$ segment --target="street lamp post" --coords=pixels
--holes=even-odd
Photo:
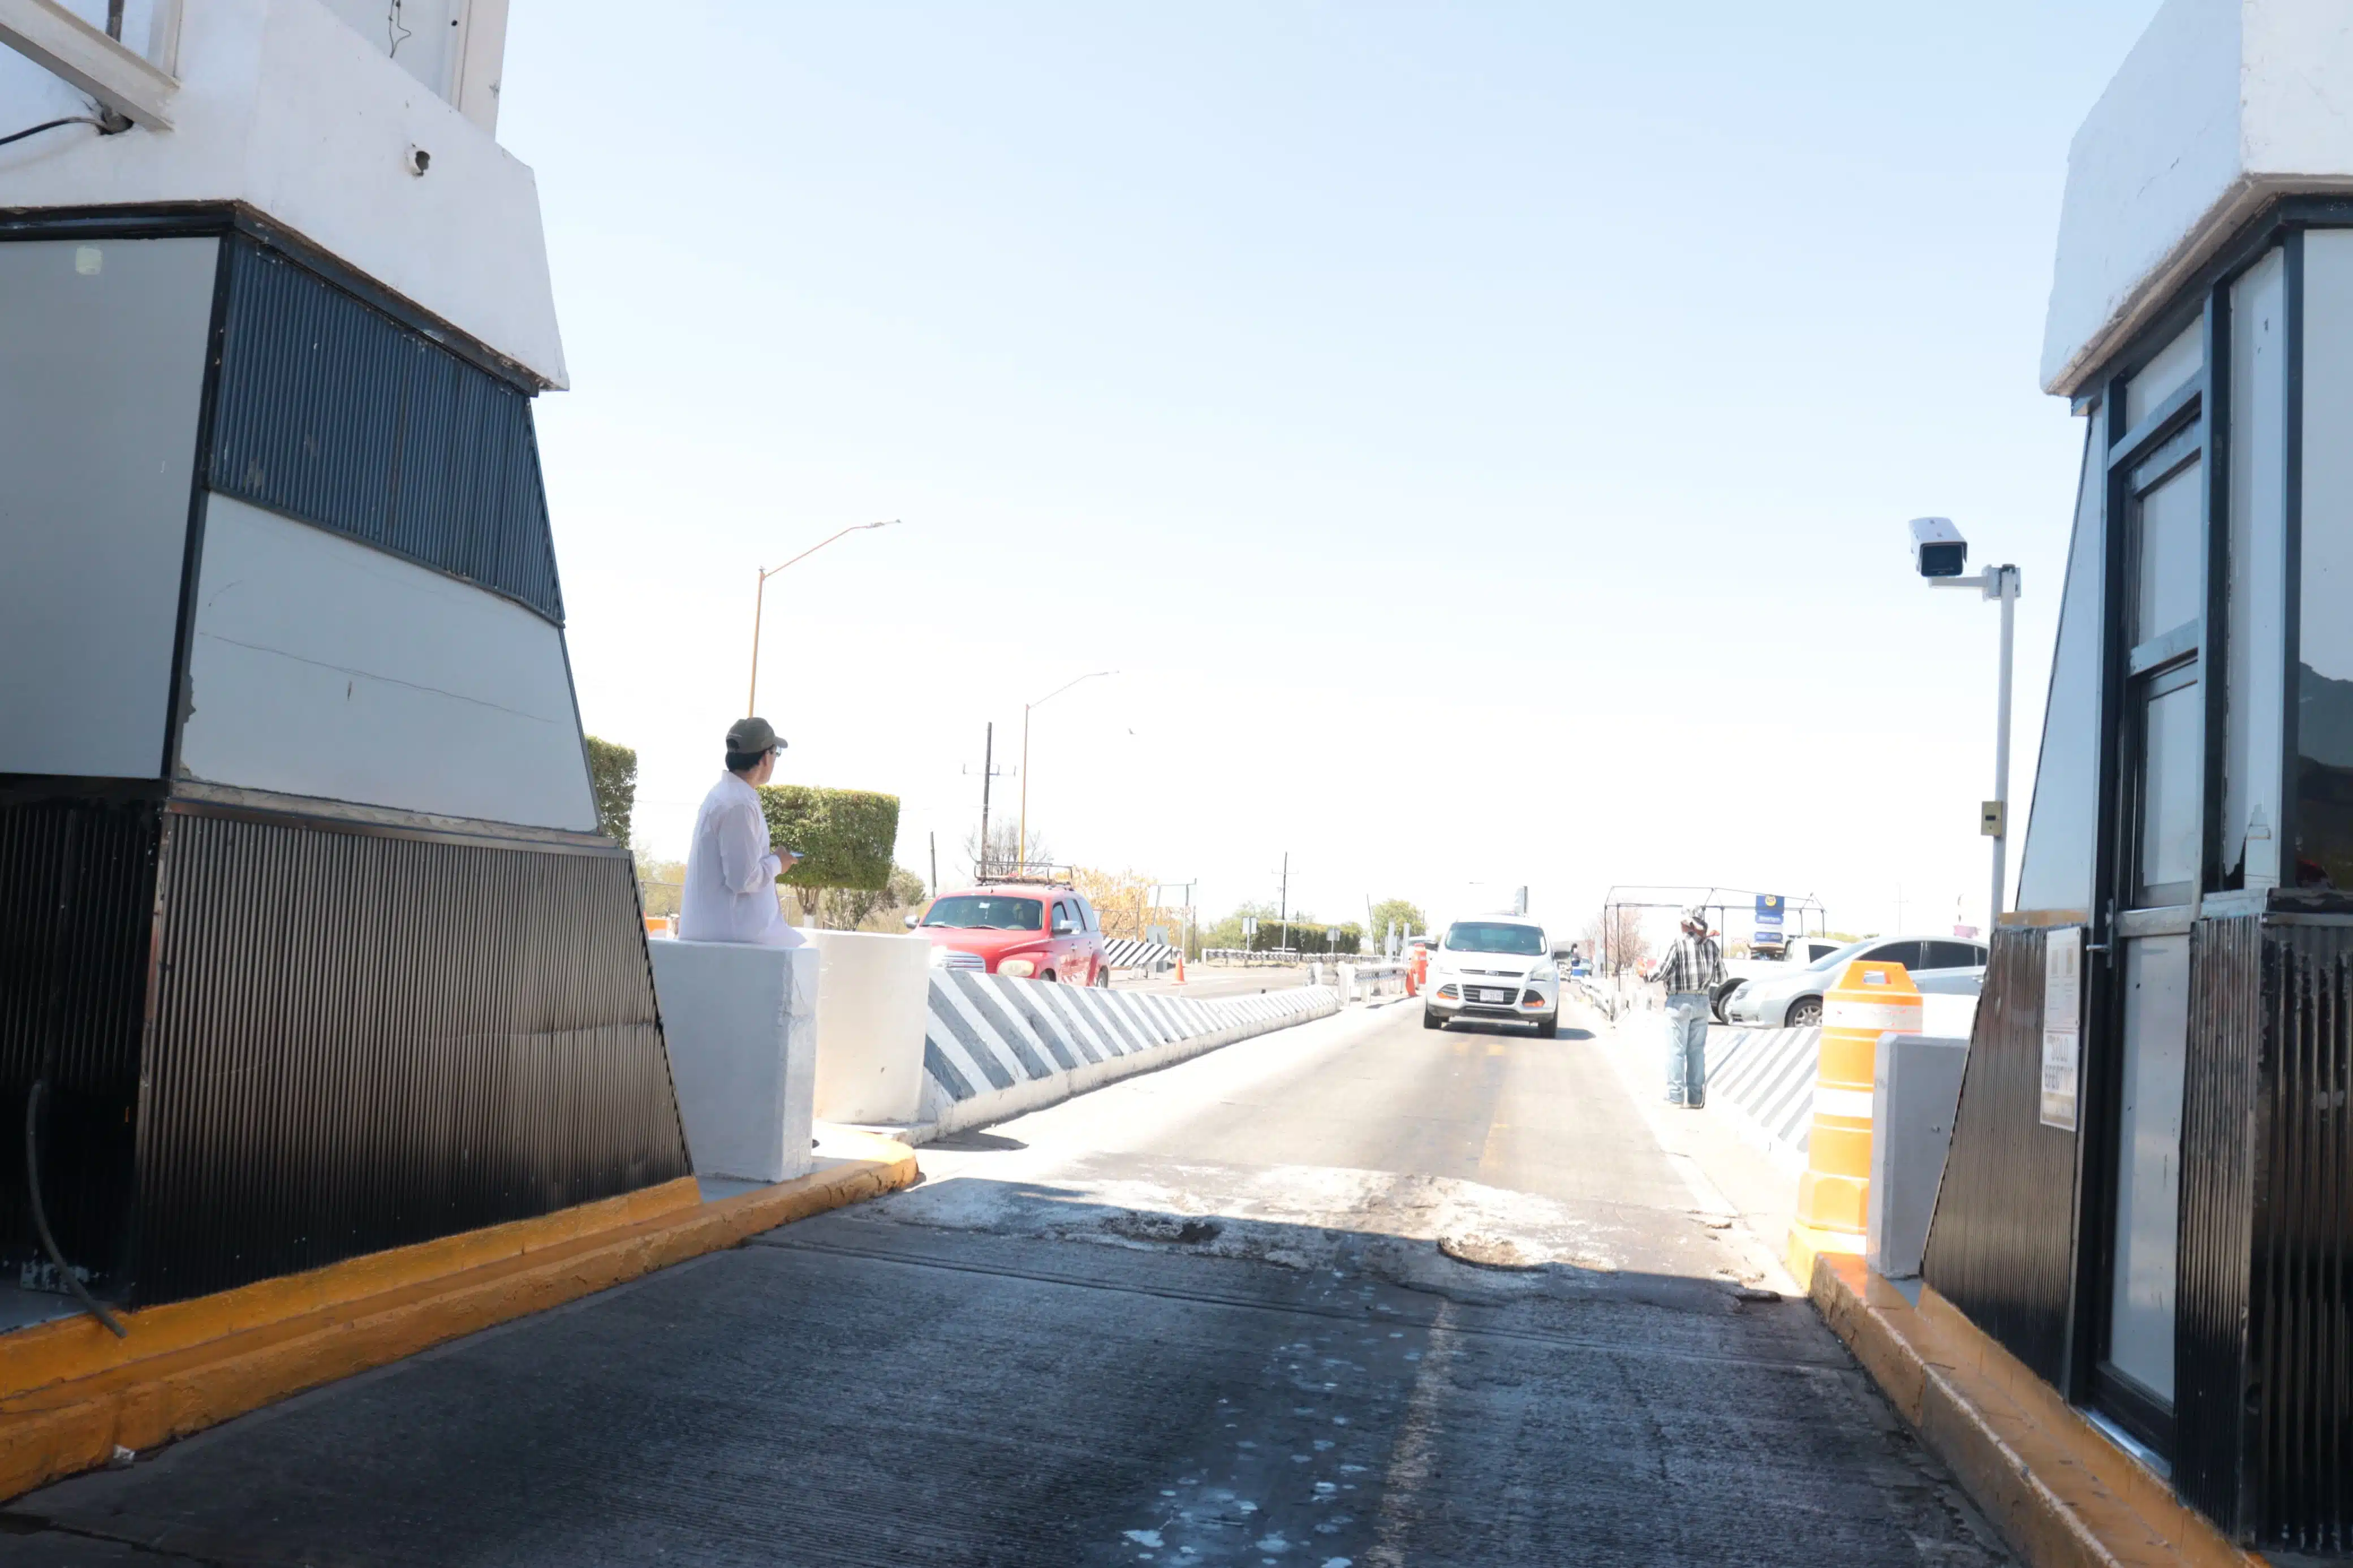
[[[1103,670],[1089,673],[1074,678],[1034,702],[1025,703],[1022,748],[1020,803],[1016,857],[1017,875],[1027,861],[1028,843],[1026,830],[1027,789],[1029,779],[1029,746],[1030,712],[1035,709],[1084,680],[1116,674],[1117,670]]]
[[[1957,574],[1966,561],[1967,544],[1947,519],[1924,518],[1911,523],[1916,568],[1934,588],[1978,588],[1984,599],[2000,604],[2000,627],[1994,796],[1981,815],[1981,831],[1991,839],[1991,889],[1989,908],[1989,934],[2003,911],[2006,871],[2015,605],[2022,587],[2020,568],[2009,563],[1988,567],[1970,576]]]
[[[756,710],[756,689],[765,582],[771,577],[851,532],[872,530],[893,525],[902,520],[892,519],[848,527],[839,531],[775,568],[759,571],[757,591],[755,596],[755,622],[746,714],[750,717]]]

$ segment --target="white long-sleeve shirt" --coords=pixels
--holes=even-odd
[[[801,945],[805,940],[784,918],[775,884],[783,862],[770,848],[770,836],[756,790],[738,776],[728,772],[710,790],[699,810],[684,876],[679,931],[680,940],[749,943],[788,947]]]

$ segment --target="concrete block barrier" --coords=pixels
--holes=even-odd
[[[729,943],[659,940],[648,944],[681,1121],[695,1173],[776,1184],[810,1170],[819,953],[811,947],[786,949]]]
[[[1123,992],[956,971],[933,972],[923,1053],[924,1078],[918,1121],[909,1136],[917,1141],[1003,1119],[1053,1103],[1121,1078],[1158,1068],[1229,1043],[1338,1011],[1340,996],[1329,987],[1300,987],[1250,995],[1203,999]]]
[[[932,947],[922,936],[819,930],[806,932],[819,959],[819,1003],[816,1022],[815,1109],[819,1120],[852,1124],[906,1123],[915,1121],[922,1102],[927,989]]]

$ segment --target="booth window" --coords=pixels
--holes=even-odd
[[[2144,906],[2188,903],[2195,894],[2200,866],[2204,743],[2198,656],[2203,626],[2204,561],[2202,428],[2194,419],[2129,471],[2126,486],[2130,601],[2128,711],[2133,717],[2139,757],[2134,801],[2137,831],[2135,904]]]
[[[2295,884],[2306,888],[2353,889],[2353,232],[2313,230],[2304,237],[2303,476],[2295,704]]]

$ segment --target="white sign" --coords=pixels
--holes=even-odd
[[[2042,1083],[2040,1121],[2044,1125],[2073,1131],[2077,1128],[2082,1002],[2083,929],[2068,927],[2051,930],[2047,934],[2042,1038]]]

